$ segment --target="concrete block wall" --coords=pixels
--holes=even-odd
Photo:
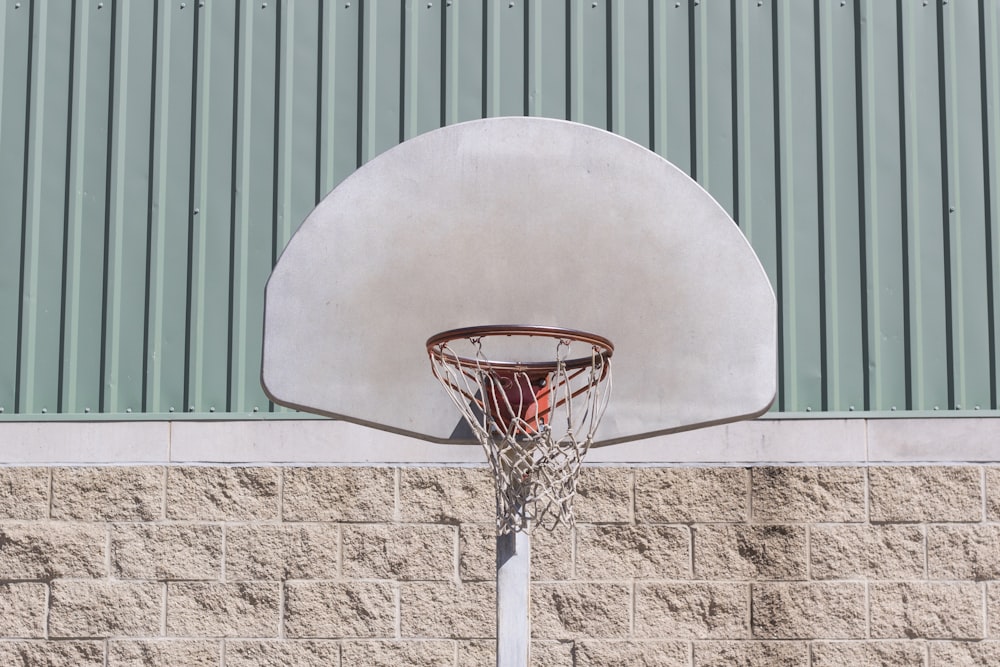
[[[162,665],[261,666],[488,665],[493,661],[494,604],[493,497],[486,467],[324,467],[152,466],[0,467],[0,665]],[[989,465],[822,467],[587,467],[581,477],[575,529],[536,533],[533,542],[533,655],[536,666],[616,665],[818,667],[868,665],[940,667],[1000,664],[1000,467]]]

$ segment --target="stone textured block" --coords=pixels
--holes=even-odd
[[[0,641],[0,665],[35,667],[105,667],[104,641]]]
[[[809,651],[807,642],[727,641],[709,641],[694,643],[694,667],[809,667]]]
[[[0,520],[34,520],[47,518],[49,510],[49,476],[50,472],[48,468],[10,467],[0,469]]]
[[[400,600],[401,636],[408,638],[478,638],[495,636],[495,585],[488,582],[470,582],[461,584],[412,582],[400,584]]]
[[[220,526],[200,525],[143,524],[118,524],[111,528],[111,567],[115,577],[122,579],[188,580],[219,580],[222,570],[222,530]]]
[[[454,664],[455,656],[455,645],[450,641],[410,640],[396,641],[349,641],[344,643],[341,663],[343,667],[398,667],[404,665],[411,667],[435,667]]]
[[[47,585],[39,583],[16,583],[14,584],[0,584],[0,637],[15,638],[35,638],[44,637],[47,611]]]
[[[339,577],[340,545],[340,535],[341,527],[335,524],[251,524],[226,526],[226,576],[229,581],[255,580],[316,579],[331,579]]]
[[[574,643],[567,641],[536,641],[531,641],[530,662],[531,667],[575,667],[573,655]],[[496,639],[457,641],[457,667],[482,667],[496,664]]]
[[[926,656],[927,648],[924,642],[917,640],[902,641],[857,641],[835,642],[812,642],[812,667],[926,667]]]
[[[52,471],[52,499],[51,516],[55,519],[83,521],[150,521],[163,517],[163,467],[78,467],[74,468],[57,468]]]
[[[64,638],[97,638],[115,636],[156,636],[160,634],[163,602],[163,585],[155,582],[71,581],[57,581],[51,583],[49,607],[49,636]]]
[[[220,642],[201,640],[111,640],[108,644],[108,667],[218,667],[221,663],[222,646]]]
[[[987,588],[987,606],[988,636],[994,639],[1000,639],[1000,582],[991,582]]]
[[[390,468],[324,467],[307,468],[286,468],[284,472],[283,493],[283,519],[288,521],[391,522],[395,515],[395,481],[396,471]]]
[[[870,521],[875,522],[957,522],[980,521],[982,517],[982,486],[980,469],[972,467],[936,466],[919,467],[889,467],[873,468],[869,469],[870,499]]]
[[[623,638],[629,635],[631,601],[630,588],[627,584],[586,582],[582,583],[557,583],[533,584],[531,591],[531,627],[532,637],[538,639],[616,638]]]
[[[676,639],[740,639],[749,637],[749,598],[747,586],[742,584],[707,582],[685,583],[657,583],[636,583],[635,620],[635,635],[641,637]]]
[[[788,583],[754,584],[752,588],[752,629],[754,637],[763,639],[862,638],[866,636],[866,602],[864,585],[859,583],[839,583]]]
[[[749,497],[749,471],[741,468],[674,468],[646,469],[640,468],[635,471],[636,483],[635,500],[637,521],[647,523],[738,522],[748,519]]]
[[[396,636],[397,609],[396,594],[393,585],[383,582],[341,582],[304,581],[285,583],[285,635],[292,638],[390,638]]]
[[[927,546],[928,574],[931,579],[968,580],[982,581],[1000,579],[1000,525],[936,525],[927,527]]]
[[[340,643],[335,641],[293,640],[227,640],[225,649],[226,655],[226,667],[336,667],[341,664],[341,652]]]
[[[278,584],[266,582],[217,583],[199,582],[168,583],[166,629],[168,636],[185,637],[277,637],[279,627],[280,593]]]
[[[995,667],[1000,664],[1000,641],[987,641],[983,642],[931,642],[930,647],[930,656],[929,667]]]
[[[48,580],[60,577],[73,578],[104,577],[107,573],[105,552],[107,529],[101,525],[47,522],[0,524],[0,580]]]
[[[403,522],[420,523],[481,523],[494,524],[496,520],[494,480],[488,468],[403,468],[400,472],[400,518]]]
[[[878,582],[870,585],[871,637],[876,638],[980,639],[984,636],[982,611],[983,607],[983,591],[980,585],[968,582],[942,583],[905,582],[893,583]]]
[[[813,579],[853,579],[864,578],[879,580],[924,579],[924,528],[917,526],[889,525],[816,525],[811,528],[810,541],[811,573]]]
[[[560,527],[553,530],[537,529],[531,537],[531,575],[533,580],[538,581],[561,579],[571,579],[573,575],[573,531],[565,527]],[[496,551],[496,527],[492,524],[462,524],[459,530],[459,575],[462,581],[495,581]]]
[[[577,489],[573,504],[574,514],[577,522],[592,523],[631,523],[634,517],[634,471],[628,468],[584,466],[577,481]]]
[[[691,574],[691,539],[688,527],[648,525],[578,525],[577,530],[577,577],[583,579],[615,579],[648,578],[668,579],[689,578]]]
[[[210,521],[239,521],[272,520],[279,518],[278,495],[280,470],[276,468],[173,466],[168,469],[166,492],[166,517],[175,520]]]
[[[406,580],[453,581],[456,576],[456,566],[457,528],[453,526],[433,525],[413,525],[359,524],[343,526],[343,539],[344,577],[352,579],[385,579]]]
[[[688,667],[690,650],[687,642],[675,641],[587,641],[576,642],[574,667]]]
[[[806,532],[804,527],[783,525],[763,526],[731,525],[698,525],[694,530],[694,564],[695,576],[701,579],[720,580],[794,580],[806,578]]]
[[[753,521],[770,523],[821,522],[859,522],[865,520],[865,484],[864,469],[835,467],[764,467],[752,469]]]
[[[985,472],[986,498],[986,519],[989,521],[1000,521],[1000,467],[986,467]]]

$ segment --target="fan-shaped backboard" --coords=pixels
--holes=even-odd
[[[765,273],[746,239],[721,207],[693,180],[656,154],[618,135],[567,121],[517,117],[480,120],[446,127],[406,141],[364,165],[326,196],[303,223],[282,254],[267,285],[262,378],[266,392],[276,403],[431,440],[465,442],[457,410],[432,374],[425,349],[426,338],[444,330],[483,324],[527,324],[572,328],[600,334],[614,343],[612,396],[594,444],[608,444],[757,416],[768,409],[776,392],[776,301]]]

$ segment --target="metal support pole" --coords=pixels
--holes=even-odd
[[[497,586],[496,595],[497,619],[497,667],[528,667],[530,654],[530,537],[527,532],[518,531],[496,537],[497,566],[496,575]]]

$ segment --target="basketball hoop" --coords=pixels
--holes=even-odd
[[[426,344],[434,375],[441,382],[488,455],[496,483],[497,535],[528,530],[540,524],[550,530],[561,524],[574,524],[572,505],[578,474],[607,404],[611,386],[610,360],[614,345],[604,337],[580,331],[550,327],[501,325],[471,327],[446,331],[431,337]],[[491,360],[493,354],[500,354],[511,360]]]

